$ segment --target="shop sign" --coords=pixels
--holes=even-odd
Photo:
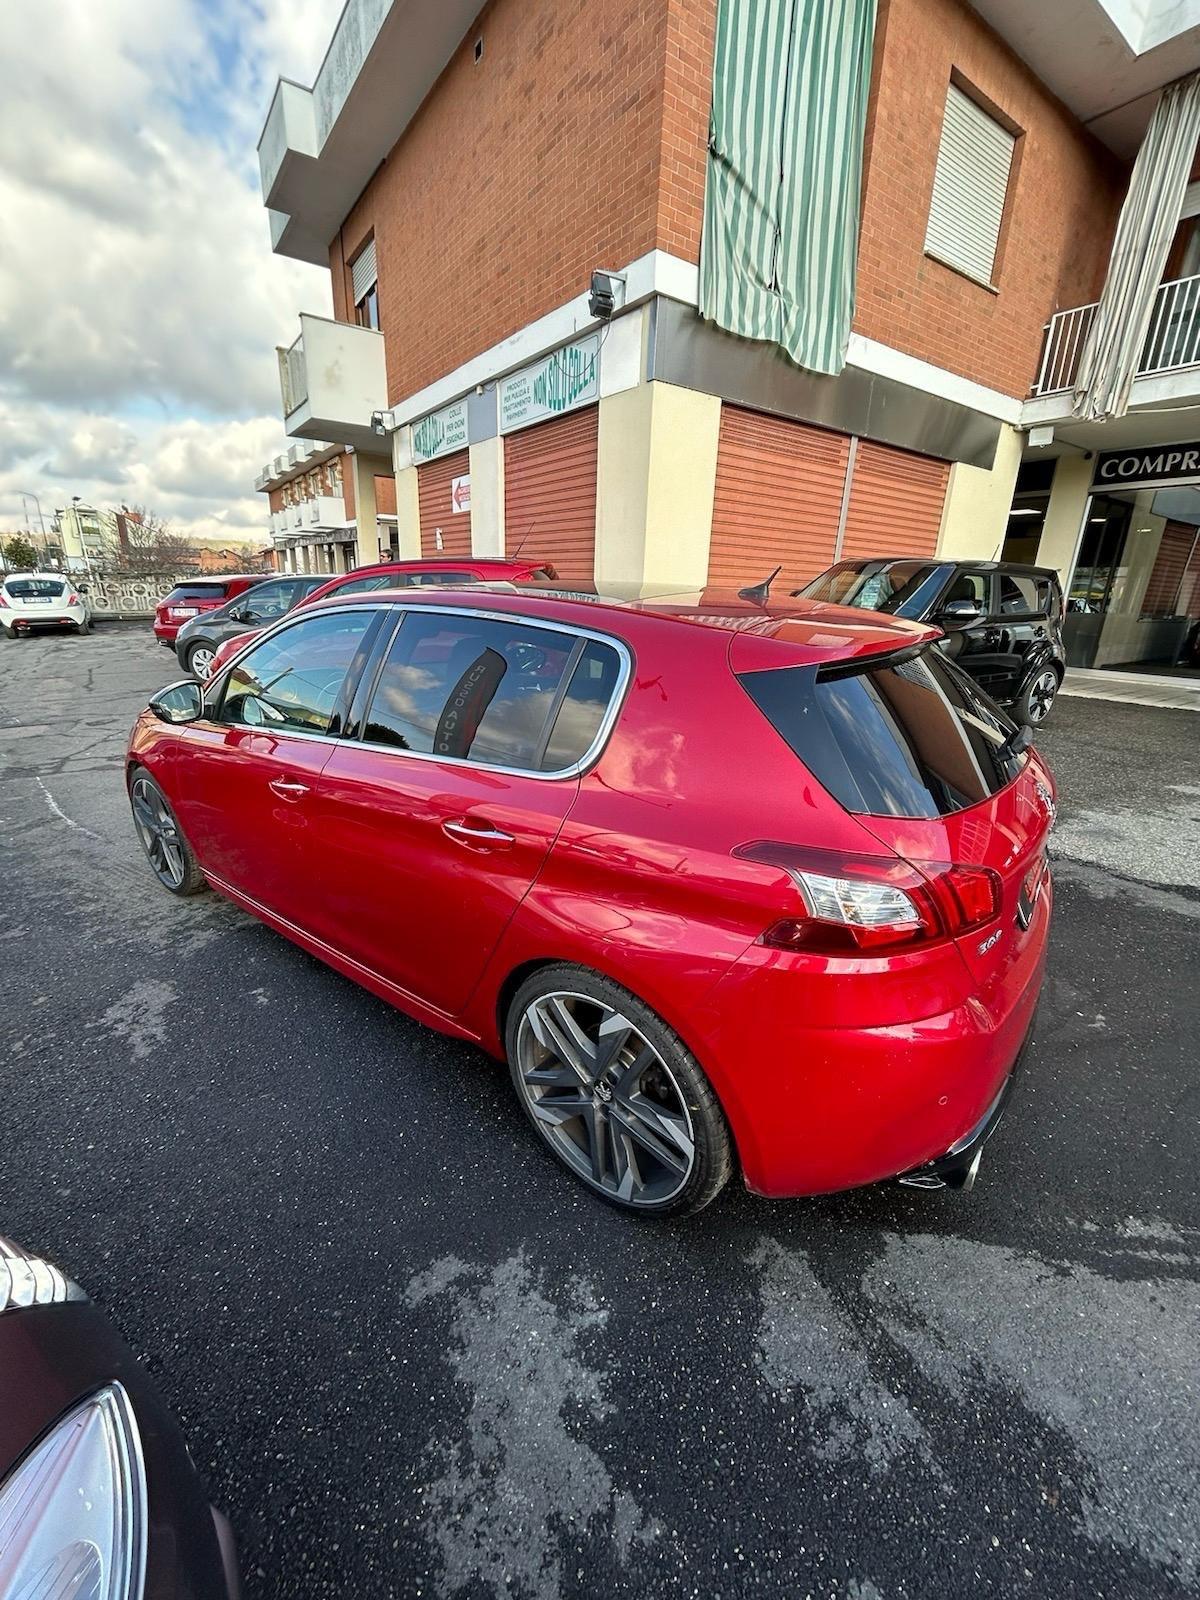
[[[446,406],[421,418],[412,425],[412,452],[414,463],[419,464],[433,460],[441,456],[468,447],[468,402],[464,399]]]
[[[471,508],[471,480],[469,475],[452,478],[451,497],[452,513],[469,513]]]
[[[556,351],[542,360],[501,380],[499,384],[499,426],[502,434],[585,405],[599,398],[598,363],[600,339],[593,335]]]
[[[1104,452],[1097,456],[1092,490],[1147,487],[1173,483],[1200,482],[1200,441],[1186,444],[1162,445]]]

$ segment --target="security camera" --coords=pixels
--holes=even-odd
[[[623,274],[599,270],[592,273],[588,303],[589,313],[595,320],[608,321],[624,301],[625,279]]]
[[[388,433],[395,430],[395,415],[393,410],[377,410],[372,412],[371,419],[371,426],[374,433],[381,437],[386,437]]]

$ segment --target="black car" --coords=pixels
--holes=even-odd
[[[1011,707],[1018,721],[1037,725],[1046,719],[1067,669],[1062,637],[1063,596],[1057,573],[1051,569],[1006,562],[881,559],[838,562],[795,593],[811,599],[870,609],[940,625],[946,632],[941,647],[999,703]]]
[[[104,1316],[59,1269],[0,1238],[0,1593],[6,1596],[142,1597],[146,1600],[235,1600],[240,1591],[229,1525],[210,1506],[180,1432],[141,1366]]]
[[[286,576],[263,581],[218,608],[193,617],[180,628],[175,638],[175,650],[181,666],[196,679],[207,680],[216,650],[229,639],[255,628],[261,628],[275,621],[314,591],[330,581],[330,573]]]

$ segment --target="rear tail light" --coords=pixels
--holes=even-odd
[[[79,603],[79,596],[73,591],[69,591],[66,597],[66,604],[69,606],[73,606]]]
[[[785,870],[800,891],[804,911],[781,918],[761,935],[761,942],[775,948],[835,954],[873,951],[957,937],[994,919],[1001,907],[1000,877],[989,868],[941,862],[912,864],[900,858],[831,852],[763,841],[738,848],[737,856]]]
[[[0,609],[5,609],[9,608],[9,602],[7,597],[1,589],[0,592]]]

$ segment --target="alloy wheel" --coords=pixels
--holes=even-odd
[[[157,876],[170,888],[178,889],[184,881],[185,863],[178,829],[161,793],[150,779],[136,778],[129,793],[136,827],[148,859]]]
[[[210,677],[215,656],[215,649],[205,646],[198,646],[190,653],[189,661],[191,672],[198,680],[205,681]]]
[[[1048,714],[1056,696],[1058,685],[1057,676],[1053,670],[1047,668],[1034,682],[1029,691],[1029,716],[1032,723],[1040,723]]]
[[[696,1159],[694,1130],[682,1089],[657,1050],[629,1018],[605,1003],[577,993],[558,991],[532,999],[520,1020],[516,1044],[518,1080],[530,1109],[544,1136],[561,1159],[590,1185],[632,1206],[661,1206],[678,1194],[690,1176]]]

